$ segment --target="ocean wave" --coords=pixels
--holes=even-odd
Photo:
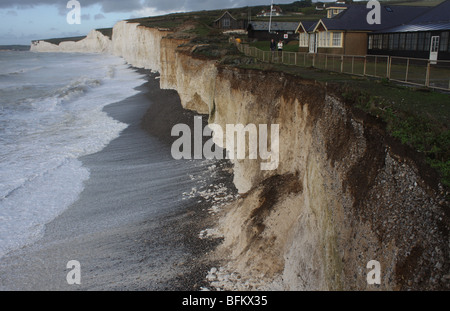
[[[63,87],[56,90],[55,94],[58,99],[65,101],[72,99],[77,96],[79,96],[87,92],[91,89],[102,85],[102,81],[98,79],[81,78],[74,81]]]
[[[28,73],[34,71],[40,70],[44,68],[44,66],[36,66],[38,67],[25,68],[13,71],[12,72],[0,73],[0,77],[6,77],[23,74]]]

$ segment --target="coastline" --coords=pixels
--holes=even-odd
[[[86,156],[80,159],[91,172],[91,176],[77,201],[62,214],[46,226],[44,236],[33,244],[7,254],[0,263],[0,290],[165,290],[198,290],[207,285],[206,274],[213,265],[208,255],[221,239],[200,239],[199,232],[216,224],[217,218],[207,212],[212,203],[208,198],[186,194],[194,188],[207,188],[218,183],[226,184],[228,189],[232,189],[232,181],[227,162],[209,161],[176,161],[171,158],[170,152],[171,140],[169,128],[177,123],[191,123],[196,114],[183,109],[176,92],[159,89],[158,75],[147,70],[132,68],[146,76],[148,81],[138,88],[140,93],[121,102],[109,105],[103,109],[113,118],[130,125],[121,134],[99,153]],[[66,276],[69,271],[66,266],[70,260],[79,260],[81,267],[81,285],[67,285]],[[162,116],[161,109],[166,117],[155,127],[151,120]]]

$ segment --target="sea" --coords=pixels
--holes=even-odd
[[[114,119],[103,111],[104,107],[132,96],[138,92],[136,88],[146,82],[143,76],[128,66],[123,59],[113,56],[93,54],[65,54],[22,52],[0,52],[0,258],[10,251],[20,248],[40,238],[45,225],[62,213],[75,201],[83,190],[84,182],[89,179],[90,173],[78,158],[100,151],[129,126]]]

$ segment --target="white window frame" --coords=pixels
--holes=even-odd
[[[329,48],[336,47],[341,48],[343,45],[343,33],[341,32],[336,32],[322,31],[318,33],[318,47],[321,48]],[[339,41],[333,36],[339,34]]]
[[[309,43],[309,34],[305,32],[301,33],[300,32],[299,39],[299,46],[302,47],[308,47]]]
[[[331,42],[333,47],[342,47],[343,45],[343,33],[341,32],[332,32],[331,39],[332,37],[332,42]],[[336,37],[338,36],[339,38]]]

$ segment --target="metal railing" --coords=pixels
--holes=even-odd
[[[379,55],[368,55],[364,56],[352,55],[341,55],[317,53],[266,51],[244,44],[238,44],[238,50],[248,56],[254,57],[261,61],[266,62],[304,67],[310,67],[342,73],[361,76],[366,76],[380,78],[385,78],[394,81],[443,90],[450,90],[450,61],[431,61],[427,59],[420,59]]]

